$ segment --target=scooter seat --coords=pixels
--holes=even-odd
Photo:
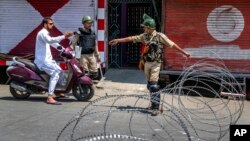
[[[41,71],[36,65],[37,64],[34,64],[31,60],[25,59],[16,58],[18,59],[16,60],[22,63],[26,65],[25,66],[34,71],[40,74],[46,74],[46,72],[45,71]]]

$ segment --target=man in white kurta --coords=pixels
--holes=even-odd
[[[34,61],[37,66],[41,71],[45,71],[49,76],[50,74],[50,80],[49,84],[48,93],[47,103],[50,104],[54,104],[58,105],[62,103],[57,102],[53,97],[55,88],[58,81],[58,79],[60,83],[59,77],[61,80],[63,77],[63,73],[61,69],[56,63],[52,56],[51,52],[50,45],[56,48],[61,45],[59,43],[59,42],[64,39],[72,35],[69,33],[64,33],[64,35],[59,36],[55,37],[51,37],[49,34],[49,30],[51,30],[53,26],[53,20],[50,18],[44,18],[42,23],[43,27],[38,33],[36,38],[35,57],[35,61]]]

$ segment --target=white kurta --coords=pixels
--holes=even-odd
[[[60,45],[59,42],[64,39],[65,39],[65,37],[64,35],[56,37],[52,37],[50,36],[48,31],[44,28],[38,32],[36,39],[35,57],[35,61],[34,61],[36,65],[37,65],[40,70],[44,64],[45,65],[53,61],[53,58],[51,52],[50,45],[51,45],[56,48],[56,47]]]
[[[48,74],[50,75],[49,89],[48,90],[49,95],[52,95],[54,92],[54,90],[59,79],[63,79],[63,73],[60,68],[53,59],[51,52],[50,45],[51,45],[56,48],[58,46],[60,46],[59,42],[64,39],[65,39],[65,37],[64,35],[56,37],[50,37],[49,32],[44,28],[38,32],[36,39],[35,58],[35,63],[40,70],[44,71]]]

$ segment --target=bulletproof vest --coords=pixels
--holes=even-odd
[[[81,28],[79,28],[80,33],[79,37],[78,44],[81,48],[82,50],[81,49],[81,54],[89,54],[94,52],[95,50],[96,44],[96,40],[95,42],[96,38],[95,33],[90,30],[90,32],[86,32]]]
[[[156,36],[152,37],[153,38],[149,41],[148,42],[147,44],[148,48],[148,52],[144,54],[143,59],[146,61],[151,62],[155,61],[160,62],[162,61],[163,47],[163,46],[160,42],[160,36],[158,33]]]

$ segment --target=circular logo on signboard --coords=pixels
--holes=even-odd
[[[214,9],[208,16],[207,19],[207,28],[210,35],[215,39],[222,42],[229,42],[233,41],[239,37],[244,28],[244,18],[241,12],[236,8],[230,5],[224,5]]]

